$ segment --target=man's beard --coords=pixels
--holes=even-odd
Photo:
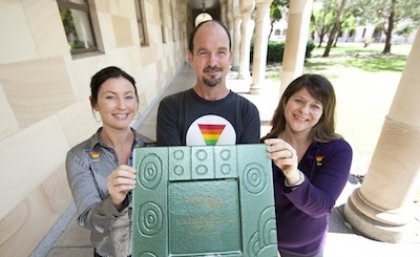
[[[205,84],[210,87],[214,87],[218,85],[222,80],[221,78],[213,78],[207,79],[209,78],[203,78],[203,80],[204,84]]]
[[[218,85],[222,81],[222,77],[218,77],[211,75],[210,78],[205,78],[207,77],[203,76],[203,81],[206,85],[210,87],[214,87]],[[221,68],[217,67],[206,67],[204,70],[204,74],[206,74],[206,72],[213,72],[211,71],[217,72],[221,72],[222,70]]]

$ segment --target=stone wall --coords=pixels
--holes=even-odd
[[[158,100],[162,90],[175,75],[185,60],[186,42],[186,1],[162,0],[161,7],[158,0],[144,0],[145,16],[147,28],[148,46],[141,46],[139,36],[134,0],[89,0],[94,28],[100,32],[98,38],[98,52],[74,56],[70,52],[56,0],[7,0],[0,2],[0,32],[2,39],[0,45],[0,159],[1,166],[0,173],[0,255],[14,257],[29,256],[38,244],[73,201],[67,184],[64,165],[66,153],[71,147],[90,136],[100,125],[94,120],[88,100],[90,77],[101,68],[111,65],[119,66],[132,75],[137,81],[140,97],[140,119],[146,115],[148,108]],[[163,23],[166,42],[162,42],[162,23]]]

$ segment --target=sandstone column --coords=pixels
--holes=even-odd
[[[287,33],[282,65],[281,84],[281,89],[281,94],[291,81],[302,74],[307,42],[309,35],[309,27],[313,0],[295,0],[290,2]]]
[[[252,78],[251,93],[258,93],[261,85],[265,78],[265,72],[267,55],[268,39],[269,34],[270,30],[270,7],[272,0],[257,0],[256,3],[255,33],[254,38],[253,64],[252,67]]]
[[[241,27],[241,17],[239,5],[239,0],[232,0],[231,7],[232,5],[233,21],[233,32],[232,36],[233,44],[233,53],[232,70],[235,71],[239,71],[240,55],[240,47],[241,37],[240,33]]]
[[[227,0],[219,0],[221,13],[221,22],[227,26],[228,22],[227,21]]]
[[[344,208],[345,217],[355,229],[370,237],[382,241],[393,242],[420,241],[419,234],[419,222],[415,223],[412,210],[415,191],[420,187],[420,117],[419,113],[420,107],[419,97],[420,93],[420,33],[418,31],[388,115],[385,120],[369,169],[361,187],[355,190],[350,197]]]
[[[233,41],[234,29],[232,5],[232,0],[226,0],[226,13],[227,25],[229,32],[231,36],[232,42],[232,49],[233,47]]]
[[[241,32],[240,59],[239,72],[238,79],[249,79],[250,77],[249,66],[250,68],[250,48],[254,25],[253,21],[251,18],[251,16],[255,6],[254,0],[240,0],[240,8],[242,20],[241,27]]]

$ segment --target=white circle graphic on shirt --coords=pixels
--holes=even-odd
[[[234,145],[236,142],[236,133],[232,125],[229,121],[222,117],[217,115],[206,115],[200,117],[191,124],[187,131],[186,140],[186,146],[195,146],[218,145]]]

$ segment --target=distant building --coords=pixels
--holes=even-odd
[[[354,29],[341,31],[337,42],[351,42],[355,43],[364,42],[368,43],[372,42],[381,43],[385,42],[385,32],[381,29],[376,27],[372,24],[368,24],[364,26],[358,26]],[[394,28],[392,38],[392,44],[412,44],[414,41],[416,35],[417,29],[413,29],[412,28],[410,32],[410,26],[412,26],[412,21],[406,20],[401,22]],[[286,37],[287,31],[287,15],[288,17],[287,9],[282,10],[283,18],[279,21],[274,22],[272,32],[270,36],[270,40],[280,41],[284,41]],[[314,40],[319,43],[319,37],[315,32],[314,36]],[[325,35],[323,41],[324,43],[328,41],[328,35]]]

